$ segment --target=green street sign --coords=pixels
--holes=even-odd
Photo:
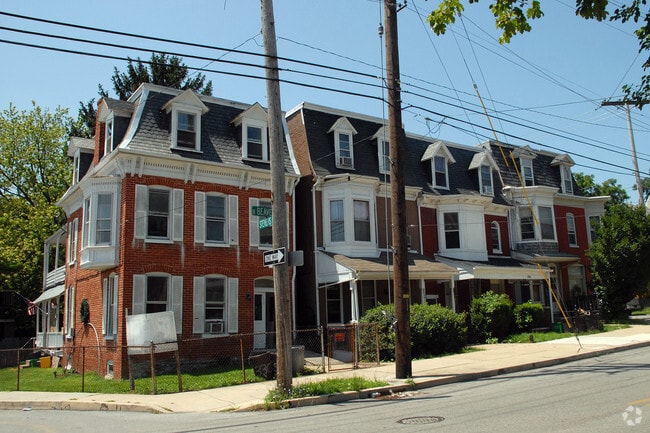
[[[272,213],[272,209],[270,207],[262,206],[252,206],[252,216],[270,217]]]
[[[267,217],[269,218],[260,219],[258,223],[259,227],[259,229],[262,229],[267,228],[272,226],[272,216]]]

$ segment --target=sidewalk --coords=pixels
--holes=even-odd
[[[576,360],[639,347],[650,346],[650,325],[634,325],[629,328],[605,333],[579,337],[581,347],[575,337],[541,343],[480,345],[478,351],[430,359],[412,361],[412,380],[395,379],[395,366],[392,362],[371,368],[333,372],[325,374],[294,378],[293,385],[340,377],[364,377],[389,382],[388,386],[377,389],[292,400],[291,406],[323,404],[361,398],[370,398],[374,392],[383,395],[451,383],[550,366]],[[267,393],[276,386],[275,380],[228,387],[173,394],[157,395],[27,392],[0,392],[0,410],[32,410],[40,409],[134,411],[160,413],[183,412],[203,412],[249,410],[262,407]]]

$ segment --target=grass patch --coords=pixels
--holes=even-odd
[[[30,368],[21,368],[20,377],[20,391],[60,392],[82,392],[82,375],[78,373],[63,374],[63,369],[45,368]],[[94,373],[88,372],[83,379],[85,392],[112,394],[152,394],[152,383],[151,378],[141,378],[135,380],[135,391],[130,391],[129,380],[105,379]],[[183,391],[193,391],[244,384],[241,370],[231,370],[229,371],[209,372],[197,374],[182,374]],[[156,377],[157,394],[178,393],[178,382],[177,375],[172,375],[160,375]],[[17,383],[17,367],[0,369],[0,391],[15,391]],[[263,381],[265,379],[255,376],[252,368],[246,370],[246,383]]]
[[[555,340],[565,338],[572,337],[576,334],[569,332],[564,332],[560,333],[556,332],[526,332],[524,333],[512,334],[502,341],[505,343],[531,343],[531,335],[535,343]],[[631,326],[626,323],[609,323],[603,325],[603,329],[601,330],[596,329],[578,334],[578,338],[582,335],[589,335],[629,328]]]
[[[280,390],[276,389],[269,391],[265,399],[266,409],[275,408],[287,408],[288,404],[287,400],[306,397],[332,394],[350,391],[360,391],[364,389],[374,388],[388,385],[387,381],[373,380],[360,377],[353,377],[351,378],[342,378],[328,379],[316,382],[310,382],[294,386],[291,391]]]
[[[648,306],[640,310],[633,311],[631,314],[632,316],[645,315],[650,315],[650,306]]]

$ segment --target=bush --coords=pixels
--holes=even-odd
[[[508,335],[513,319],[512,301],[506,294],[496,294],[490,290],[479,297],[472,299],[470,306],[470,319],[471,329],[478,341],[485,342],[489,339],[502,339]]]
[[[534,303],[529,300],[528,302],[515,306],[513,310],[516,327],[521,331],[528,331],[534,328],[539,327],[542,322],[544,310],[541,304]]]
[[[380,305],[376,307],[368,310],[360,320],[360,323],[375,323],[378,325],[379,343],[379,357],[381,361],[393,361],[395,353],[395,330],[393,326],[394,317],[394,305]],[[360,355],[362,360],[369,359],[375,359],[376,354],[368,353],[364,353],[365,348],[373,348],[374,351],[376,337],[373,329],[371,333],[369,328],[365,327],[361,329],[360,338],[360,345],[363,351]]]
[[[457,314],[450,309],[437,305],[413,304],[410,311],[411,330],[412,358],[436,356],[445,353],[459,353],[467,343],[467,330],[465,313]]]
[[[465,313],[457,314],[447,308],[437,305],[413,304],[410,308],[411,339],[412,357],[422,357],[459,352],[465,346],[467,339],[467,331]],[[378,324],[380,360],[385,361],[393,361],[395,353],[394,305],[381,305],[367,311],[365,315],[361,318],[360,323],[374,323]],[[374,343],[375,336],[365,332],[363,327],[360,334],[362,352],[360,357],[364,359],[363,347],[370,347],[374,348],[374,344],[365,344],[372,339]]]

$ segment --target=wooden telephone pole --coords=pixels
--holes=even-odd
[[[408,378],[412,376],[410,334],[410,291],[408,267],[408,256],[406,213],[406,205],[402,153],[405,136],[402,126],[397,23],[397,8],[395,0],[384,0],[386,61],[388,94],[388,109],[390,152],[391,209],[394,289],[396,324],[396,343],[395,348],[396,378]]]
[[[268,115],[271,179],[272,201],[272,233],[274,249],[285,247],[288,252],[288,219],[286,203],[286,193],[284,164],[282,117],[274,15],[272,0],[261,0],[262,26],[263,41],[265,54],[266,84],[268,104]],[[288,390],[292,389],[291,324],[291,295],[289,273],[286,259],[283,263],[273,266],[274,291],[275,295],[275,313],[277,368],[277,387],[282,390]]]

